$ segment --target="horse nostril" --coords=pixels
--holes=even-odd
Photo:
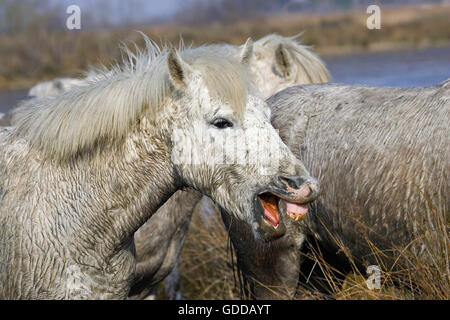
[[[294,189],[299,189],[309,180],[302,176],[279,176],[278,178],[280,182],[281,182],[288,185],[290,187]]]

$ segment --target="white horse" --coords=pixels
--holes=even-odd
[[[47,97],[56,96],[66,91],[75,86],[80,85],[84,83],[84,79],[68,78],[57,78],[55,79],[41,82],[31,88],[27,94],[31,97]]]
[[[384,285],[400,279],[398,285],[413,284],[418,277],[417,270],[433,270],[442,277],[442,283],[427,272],[422,273],[436,281],[433,286],[437,291],[448,288],[448,236],[450,201],[450,79],[440,85],[416,88],[397,88],[334,84],[297,86],[286,89],[267,99],[272,111],[272,122],[285,143],[320,181],[323,194],[311,207],[311,214],[306,214],[301,221],[286,220],[287,235],[268,244],[252,239],[248,226],[222,212],[231,239],[236,249],[237,261],[252,298],[262,299],[293,298],[300,279],[311,283],[313,271],[323,271],[327,280],[317,284],[317,290],[326,290],[327,282],[337,284],[339,279],[329,280],[332,273],[338,278],[352,270],[364,273],[368,265],[375,265],[390,278]],[[314,253],[314,264],[303,270],[308,237]],[[420,298],[420,284],[414,291],[415,296]]]
[[[251,70],[254,75],[257,86],[261,91],[266,99],[279,91],[292,86],[301,84],[324,83],[330,81],[330,75],[324,63],[317,54],[313,52],[311,47],[300,44],[296,39],[298,37],[285,37],[275,34],[271,34],[256,41],[254,45],[254,57],[251,63]]]
[[[179,191],[164,204],[158,211],[135,235],[135,242],[137,254],[137,264],[135,284],[132,289],[132,295],[138,298],[147,296],[153,285],[163,280],[175,266],[184,243],[193,210],[201,198],[202,194],[191,190]],[[325,65],[322,61],[310,48],[299,43],[295,37],[285,37],[275,34],[271,34],[260,39],[254,43],[254,54],[249,63],[255,82],[266,99],[279,90],[298,84],[321,83],[330,81],[330,76]],[[98,72],[92,69],[84,79],[66,78],[60,78],[40,83],[30,90],[29,95],[40,97],[56,96],[73,87],[85,84],[96,79]],[[211,50],[228,51],[239,55],[244,47],[221,44],[207,47]],[[8,116],[11,120],[10,125],[16,123],[15,111]],[[173,215],[169,212],[184,212],[187,214]],[[212,205],[205,197],[203,204]],[[100,72],[100,77],[106,72]]]
[[[281,209],[303,208],[318,195],[318,184],[283,143],[269,122],[269,109],[251,82],[248,67],[252,54],[251,40],[247,42],[239,56],[206,47],[178,51],[165,49],[160,50],[147,39],[147,49],[134,55],[129,53],[129,60],[98,76],[87,85],[77,86],[56,97],[30,100],[20,108],[17,125],[12,129],[0,132],[0,292],[0,298],[34,299],[39,298],[126,298],[134,277],[135,265],[133,234],[178,188],[189,187],[207,195],[222,207],[250,225],[256,236],[268,239],[282,235],[284,231],[283,216],[276,215],[268,205],[268,199],[276,198]],[[222,143],[225,141],[246,142],[242,143]]]
[[[136,232],[135,237],[137,260],[136,278],[130,294],[134,298],[146,298],[156,290],[154,286],[166,278],[175,267],[184,244],[194,208],[199,203],[204,206],[215,206],[206,196],[200,203],[203,194],[190,190],[178,191],[178,192],[168,200],[146,224]],[[294,37],[283,37],[275,34],[271,34],[254,42],[254,55],[250,63],[250,67],[258,88],[262,91],[265,98],[269,97],[280,90],[298,84],[321,83],[330,81],[330,76],[323,61],[309,48],[297,42]],[[238,54],[243,48],[229,45],[220,45],[219,48],[224,48]],[[171,215],[170,212],[178,212],[178,215]],[[155,251],[155,248],[162,248],[163,250]],[[175,276],[179,273],[175,269]],[[164,229],[164,233],[159,232]]]

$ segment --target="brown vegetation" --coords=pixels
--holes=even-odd
[[[348,256],[352,267],[350,272],[346,273],[330,264],[317,247],[311,245],[313,249],[304,254],[315,265],[313,269],[320,272],[315,272],[314,281],[309,282],[308,287],[300,285],[297,291],[297,299],[399,299],[439,299],[446,300],[450,299],[450,266],[449,262],[450,244],[448,214],[445,218],[436,212],[433,218],[434,230],[425,227],[423,234],[404,248],[392,248],[395,261],[394,265],[389,268],[383,262],[386,258],[385,253],[372,245],[374,256],[378,259],[381,272],[381,289],[370,290],[365,283],[369,276],[358,269],[353,257]],[[206,220],[202,217],[197,206],[191,225],[190,232],[179,263],[179,269],[182,280],[184,299],[240,299],[241,295],[236,272],[229,247],[228,237],[218,212]],[[423,249],[420,253],[410,249],[417,243],[423,244]],[[280,299],[288,299],[280,295]],[[347,251],[341,247],[342,251]],[[308,278],[309,274],[304,276]]]
[[[208,25],[171,25],[136,28],[143,31],[156,41],[178,43],[181,36],[187,44],[195,44],[225,42],[236,44],[241,44],[250,36],[256,39],[273,32],[283,35],[294,35],[304,31],[302,38],[303,43],[314,46],[319,53],[332,53],[390,49],[409,47],[418,47],[433,46],[450,43],[450,6],[413,7],[382,10],[382,30],[368,30],[365,25],[367,14],[363,12],[340,13],[325,15],[287,15],[236,21],[232,23],[215,23]],[[4,33],[0,35],[0,88],[14,88],[27,87],[41,80],[62,76],[77,76],[81,70],[85,70],[90,64],[109,63],[121,55],[117,43],[135,41],[139,44],[143,40],[138,33],[125,28],[104,30],[56,31],[32,26],[17,33]]]
[[[183,287],[182,293],[184,299],[240,299],[240,293],[239,289],[235,284],[235,274],[233,270],[229,240],[221,219],[220,214],[216,211],[209,219],[205,220],[203,215],[199,213],[200,209],[197,205],[190,228],[189,234],[179,262],[179,269]]]

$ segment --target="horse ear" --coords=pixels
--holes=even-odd
[[[191,71],[190,66],[184,62],[175,49],[171,48],[168,55],[167,60],[168,71],[170,79],[175,87],[181,89],[186,87],[188,82],[188,78]]]
[[[284,77],[288,77],[290,74],[292,65],[290,57],[288,52],[283,45],[284,44],[280,44],[275,51],[275,60],[276,66],[281,73]]]
[[[245,65],[249,65],[253,54],[253,42],[251,38],[248,38],[241,52],[240,57],[241,63],[243,63]]]

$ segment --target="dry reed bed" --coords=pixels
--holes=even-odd
[[[238,22],[224,25],[219,23],[206,26],[195,26],[175,25],[144,27],[135,27],[131,30],[125,29],[86,31],[61,31],[50,33],[34,29],[22,34],[0,35],[0,88],[12,88],[27,87],[41,80],[62,76],[75,76],[92,64],[104,63],[106,65],[121,55],[118,46],[119,42],[137,41],[141,45],[142,37],[132,30],[138,29],[143,30],[154,40],[178,44],[181,35],[186,42],[195,44],[225,42],[236,44],[242,43],[250,36],[256,39],[274,31],[282,35],[295,35],[305,30],[301,40],[306,44],[312,45],[321,53],[353,52],[363,50],[380,50],[407,47],[420,47],[433,46],[450,43],[450,6],[412,7],[382,10],[382,30],[368,30],[365,25],[367,14],[363,12],[342,13],[327,15],[285,15]]]
[[[296,299],[392,299],[396,300],[415,299],[439,299],[446,300],[450,299],[450,266],[449,262],[450,250],[450,219],[449,214],[443,214],[433,210],[434,215],[431,219],[429,224],[423,225],[417,238],[405,247],[393,248],[383,251],[368,241],[369,244],[381,270],[381,288],[377,290],[370,290],[365,283],[368,277],[364,271],[358,268],[355,259],[347,254],[351,267],[349,271],[344,271],[329,263],[317,246],[311,245],[311,250],[305,253],[306,258],[315,263],[313,278],[307,285],[302,284],[297,289]],[[240,299],[241,296],[232,262],[233,258],[229,249],[228,237],[221,220],[220,215],[217,211],[208,219],[203,218],[198,205],[192,221],[188,238],[179,263],[179,269],[182,280],[184,299]],[[393,251],[391,261],[387,256],[388,251]],[[349,252],[346,248],[339,246],[343,253]],[[411,248],[421,248],[420,252]],[[387,266],[386,261],[390,261],[391,266]],[[279,296],[281,300],[289,297]],[[304,274],[304,278],[308,278],[309,274]]]

